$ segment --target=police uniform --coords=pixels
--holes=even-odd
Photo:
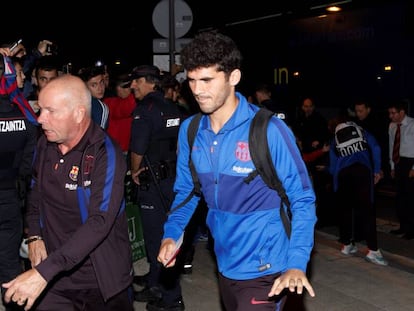
[[[153,91],[146,95],[138,104],[133,113],[130,151],[140,155],[144,155],[144,160],[141,165],[149,168],[146,172],[139,175],[140,183],[138,194],[138,201],[141,207],[141,214],[143,226],[143,231],[148,261],[150,266],[150,270],[147,278],[149,288],[157,287],[161,289],[163,300],[169,303],[182,297],[177,268],[167,269],[162,269],[157,260],[158,253],[163,233],[163,225],[167,218],[167,212],[174,197],[173,187],[175,178],[176,154],[178,131],[182,116],[177,106],[165,101],[162,91]]]
[[[23,228],[22,205],[25,194],[25,181],[30,177],[32,160],[37,137],[37,129],[23,114],[16,104],[11,104],[7,95],[1,95],[0,102],[0,213],[0,284],[11,280],[22,272],[19,256],[19,248],[21,243]],[[21,185],[20,189],[17,189],[17,185]]]
[[[269,99],[265,100],[263,100],[260,105],[274,112],[277,118],[284,120],[289,126],[289,124],[288,116],[285,110],[280,108],[273,100]]]

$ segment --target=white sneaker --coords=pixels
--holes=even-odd
[[[367,255],[365,257],[366,260],[373,263],[379,265],[386,266],[388,265],[388,261],[384,259],[382,254],[380,250],[378,249],[377,251],[369,250]]]
[[[342,254],[348,255],[356,253],[358,250],[357,246],[351,243],[347,245],[343,245],[341,251]]]

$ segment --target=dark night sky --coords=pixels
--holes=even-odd
[[[344,50],[339,41],[335,46],[330,42],[325,43],[320,47],[310,44],[293,49],[289,47],[292,21],[303,20],[310,16],[316,16],[317,10],[309,10],[313,6],[330,2],[325,0],[283,0],[278,1],[260,0],[251,1],[195,0],[185,1],[191,9],[193,21],[191,28],[184,36],[190,38],[199,31],[214,28],[229,34],[241,48],[244,57],[243,80],[247,84],[260,79],[267,82],[272,80],[274,67],[283,66],[308,68],[308,78],[301,83],[330,97],[346,98],[338,93],[337,85],[345,89],[339,92],[347,92],[349,87],[364,89],[367,83],[358,81],[358,77],[371,78],[377,73],[361,74],[344,72],[352,67],[352,60],[358,59],[363,68],[375,67],[374,58],[380,55],[386,55],[386,50],[390,48],[393,55],[399,52],[382,39],[390,28],[394,31],[391,35],[395,37],[396,17],[390,18],[387,13],[383,14],[367,27],[379,28],[372,40],[365,43],[347,41]],[[93,8],[88,8],[71,3],[66,8],[47,6],[40,2],[29,2],[23,6],[24,11],[31,14],[31,18],[25,19],[18,16],[19,12],[14,8],[13,14],[3,14],[1,23],[5,26],[0,39],[1,43],[12,42],[21,36],[26,47],[33,48],[41,39],[49,39],[57,43],[62,64],[70,61],[75,69],[92,64],[98,59],[109,65],[119,58],[123,62],[125,68],[130,69],[136,65],[152,63],[153,54],[152,47],[153,39],[161,37],[154,28],[152,18],[153,10],[160,1],[156,0],[134,2],[132,7],[130,1],[118,0],[115,5],[100,5]],[[400,3],[408,6],[409,1],[399,0],[355,0],[345,5],[346,11],[369,10],[386,5]],[[328,26],[322,31],[336,35],[341,32],[341,20],[335,20],[335,27]],[[291,82],[288,90],[278,88],[277,93],[289,97],[296,90]],[[326,63],[326,57],[339,63],[331,65]],[[354,27],[350,20],[344,20],[343,25]],[[402,25],[401,31],[414,28],[407,25]],[[305,29],[308,34],[312,38],[311,29]],[[401,86],[408,81],[396,81]],[[374,50],[379,42],[380,51]],[[365,22],[363,18],[359,22],[362,26]],[[246,23],[236,24],[242,21],[250,21]],[[379,90],[366,90],[373,93]],[[283,14],[279,17],[275,17],[279,13]]]
[[[152,47],[153,39],[162,37],[154,28],[152,17],[155,8],[160,1],[156,0],[138,1],[132,7],[130,1],[121,0],[116,1],[116,5],[101,5],[91,8],[71,4],[66,7],[47,6],[43,2],[33,1],[24,5],[25,14],[31,12],[31,18],[24,18],[18,17],[18,13],[14,7],[14,15],[2,15],[2,21],[8,28],[2,32],[2,43],[11,42],[21,37],[26,48],[34,48],[41,39],[49,39],[57,43],[62,64],[70,61],[75,68],[93,64],[98,59],[110,64],[119,59],[123,61],[126,67],[131,68],[136,65],[146,63],[152,63],[153,52]],[[239,26],[228,26],[232,23],[269,16],[296,7],[307,7],[314,3],[322,0],[289,0],[279,1],[257,0],[253,4],[239,1],[199,0],[185,0],[192,12],[192,25],[188,33],[183,37],[190,38],[199,31],[213,28],[225,31],[237,30]],[[243,34],[236,31],[232,34],[237,42],[237,36],[249,39],[256,31],[257,27],[267,27],[261,22],[249,22],[250,29],[243,29]],[[261,43],[252,41],[252,48],[260,47]]]
[[[111,5],[98,4],[90,8],[69,2],[64,6],[50,6],[38,1],[32,1],[23,5],[24,14],[30,14],[28,18],[19,17],[20,12],[15,7],[11,15],[2,14],[2,23],[8,27],[2,33],[3,42],[10,42],[22,36],[27,47],[33,47],[38,41],[46,38],[54,41],[58,44],[60,55],[64,61],[72,61],[74,65],[82,63],[89,63],[101,58],[109,62],[117,58],[125,59],[131,65],[152,61],[152,39],[161,37],[153,27],[152,16],[155,7],[160,1],[156,0],[142,1],[135,2],[132,6],[130,1],[120,0]],[[309,8],[317,4],[330,2],[322,0],[288,0],[278,1],[260,0],[250,1],[189,0],[185,1],[192,11],[193,17],[192,27],[186,37],[190,37],[201,29],[215,28],[226,30],[235,30],[240,26],[228,26],[233,23],[257,18],[268,17],[281,12],[291,12],[289,16],[297,16],[309,14]],[[234,34],[251,41],[253,33],[266,31],[267,22],[276,20],[279,18],[269,18],[264,21],[253,21],[248,24],[250,28],[242,30],[248,33]],[[260,48],[261,43],[252,41],[252,46]],[[356,2],[371,2],[360,0]],[[7,6],[11,3],[2,4]]]

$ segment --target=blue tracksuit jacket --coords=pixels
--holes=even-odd
[[[290,200],[293,217],[291,240],[287,238],[279,213],[280,199],[276,191],[270,189],[258,175],[249,185],[242,180],[254,169],[248,146],[248,136],[250,124],[259,107],[247,103],[246,98],[238,93],[239,103],[233,115],[217,134],[212,131],[208,117],[202,117],[192,152],[192,157],[208,207],[207,224],[213,236],[219,271],[226,277],[237,280],[247,280],[293,268],[305,271],[314,241],[314,226],[316,222],[315,205],[315,196],[307,170],[296,144],[294,136],[283,120],[272,118],[268,128],[268,141],[275,167]],[[179,132],[177,174],[175,185],[176,196],[172,205],[172,209],[183,201],[192,190],[193,183],[188,166],[189,147],[187,139],[187,130],[191,117],[183,122]],[[165,225],[164,239],[168,237],[178,240],[197,205],[198,198],[194,197],[189,203],[171,213]]]

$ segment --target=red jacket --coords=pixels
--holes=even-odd
[[[109,124],[107,132],[120,146],[123,152],[128,152],[131,133],[132,112],[136,106],[135,96],[131,93],[127,98],[121,98],[117,96],[105,98],[104,100],[107,105],[109,109]]]

